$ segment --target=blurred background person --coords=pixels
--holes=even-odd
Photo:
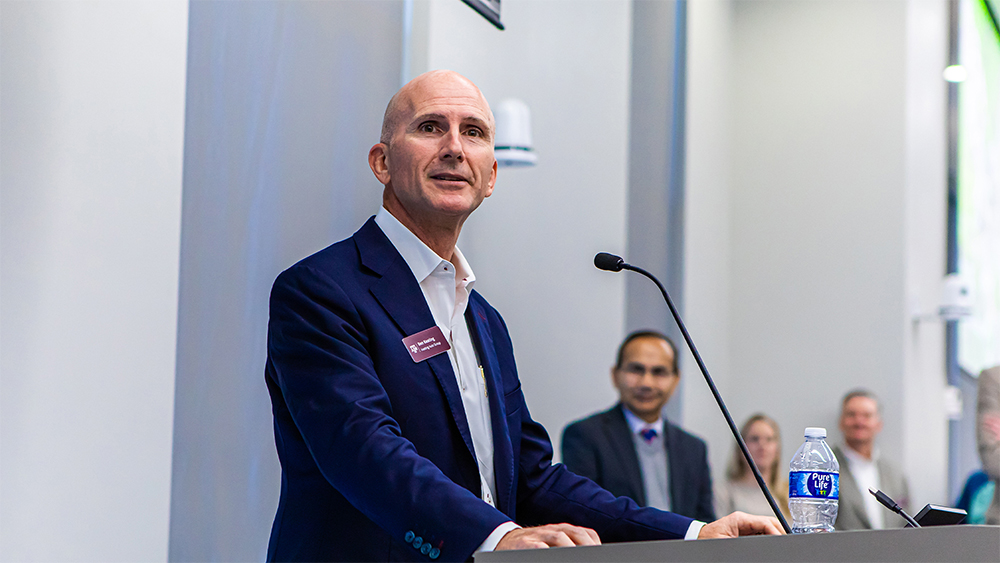
[[[988,475],[994,484],[994,490],[993,499],[986,513],[985,523],[989,525],[1000,525],[1000,466],[1000,366],[996,366],[982,372],[979,377],[977,399],[977,444],[984,472]]]
[[[750,417],[741,427],[741,434],[753,459],[785,518],[791,519],[788,506],[788,484],[781,453],[781,436],[778,424],[768,416],[758,413]],[[772,516],[773,512],[766,498],[760,489],[738,445],[734,443],[731,458],[727,467],[726,478],[714,486],[715,513],[726,513],[734,511],[741,511],[752,514]]]
[[[840,491],[838,517],[835,526],[837,530],[881,529],[889,527],[903,527],[906,523],[903,519],[882,506],[868,490],[881,490],[896,502],[906,511],[910,512],[909,491],[907,481],[901,470],[891,461],[880,454],[874,440],[883,428],[880,405],[874,392],[863,389],[856,389],[846,394],[843,399],[839,427],[844,437],[844,445],[832,447],[840,465]]]
[[[619,393],[619,402],[612,408],[571,424],[565,428],[562,440],[562,460],[569,470],[594,481],[615,495],[630,497],[641,506],[651,506],[703,521],[714,521],[711,475],[705,442],[664,418],[662,410],[675,391],[680,380],[676,348],[668,337],[658,331],[642,330],[630,334],[619,346],[616,363],[611,369],[611,381]]]

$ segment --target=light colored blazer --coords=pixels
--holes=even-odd
[[[1000,442],[995,435],[984,430],[982,419],[986,414],[1000,415],[1000,366],[996,366],[982,372],[979,377],[977,397],[977,445],[984,472],[998,485],[995,489],[993,500],[986,514],[986,524],[996,525],[1000,524]]]
[[[867,491],[862,492],[850,471],[845,455],[839,446],[834,446],[833,450],[840,464],[840,492],[838,512],[835,529],[839,531],[871,529],[872,525],[866,512],[862,494],[869,495]],[[882,457],[876,463],[879,474],[880,490],[898,503],[906,512],[910,514],[910,504],[908,484],[902,472],[890,461]],[[886,509],[884,521],[886,528],[904,527],[906,523],[903,518]]]

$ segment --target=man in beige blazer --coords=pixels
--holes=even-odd
[[[909,512],[909,489],[904,475],[891,461],[880,455],[875,443],[875,438],[882,429],[882,421],[877,397],[870,390],[858,389],[850,392],[843,398],[839,426],[844,438],[844,445],[832,448],[840,464],[840,491],[838,515],[835,525],[837,531],[904,527],[906,523],[902,518],[880,505],[868,489],[881,490],[899,504],[905,511]]]
[[[977,443],[983,469],[996,485],[993,500],[986,514],[985,524],[1000,525],[1000,365],[989,369],[983,370],[979,377],[977,407]]]

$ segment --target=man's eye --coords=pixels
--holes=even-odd
[[[483,135],[482,131],[480,129],[476,128],[470,128],[467,132],[468,136],[478,137],[482,137]]]
[[[429,133],[434,131],[436,126],[432,123],[425,123],[420,125],[419,129],[422,133],[423,132]]]

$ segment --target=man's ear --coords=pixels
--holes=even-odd
[[[491,175],[490,179],[488,183],[488,188],[486,192],[485,197],[489,197],[492,193],[494,188],[497,177],[498,167],[498,161],[494,160],[492,168]]]
[[[387,145],[383,143],[377,143],[369,149],[368,159],[370,167],[377,179],[384,185],[388,184],[390,180],[390,176],[389,172],[388,163]]]

